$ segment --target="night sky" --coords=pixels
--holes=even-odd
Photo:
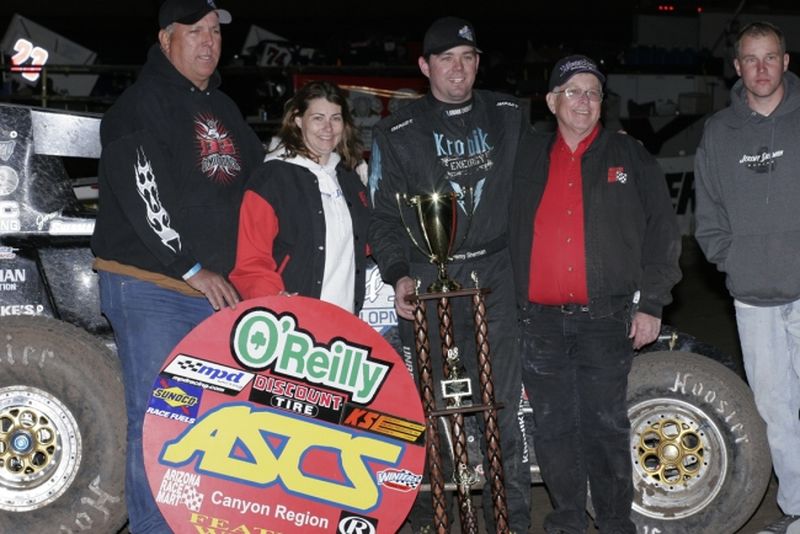
[[[732,17],[743,0],[673,1],[674,12],[659,13],[657,0],[551,1],[488,0],[480,4],[450,1],[410,0],[390,2],[330,0],[272,1],[256,0],[218,0],[218,6],[229,10],[235,20],[223,28],[223,51],[220,67],[253,64],[255,59],[238,57],[252,24],[289,39],[292,44],[317,50],[313,61],[295,60],[292,65],[314,64],[366,67],[384,71],[392,67],[403,67],[414,76],[420,76],[415,66],[425,30],[434,19],[446,15],[457,15],[471,20],[476,28],[478,44],[483,51],[478,86],[508,92],[522,96],[541,93],[550,67],[559,58],[569,53],[585,53],[613,69],[635,40],[634,17],[637,13],[670,17],[696,17],[698,8]],[[150,45],[156,42],[159,0],[0,0],[0,30],[4,34],[13,15],[17,13],[97,53],[96,65],[118,65],[141,66]],[[273,87],[261,80],[236,79],[225,72],[225,90],[237,93],[247,113],[253,112],[251,99],[281,102],[272,92]],[[795,0],[744,1],[745,11],[767,19],[774,14],[800,14]],[[100,83],[95,88],[95,93],[112,94],[119,88]],[[709,71],[709,64],[694,66],[697,73]],[[667,72],[663,65],[655,65],[656,72]],[[387,52],[386,43],[394,44],[394,48]],[[721,70],[719,58],[713,68]]]
[[[431,21],[442,15],[457,15],[470,19],[476,27],[479,44],[487,52],[515,59],[523,59],[527,47],[560,47],[583,48],[588,51],[606,47],[621,47],[632,40],[632,17],[635,12],[656,12],[658,1],[644,0],[631,2],[574,0],[563,2],[489,0],[480,5],[452,1],[408,0],[395,2],[314,0],[295,2],[252,0],[219,0],[218,5],[231,11],[235,21],[224,29],[224,62],[239,52],[250,25],[255,24],[294,41],[323,50],[328,55],[347,62],[347,50],[352,44],[389,39],[402,43],[419,42]],[[98,53],[98,64],[140,64],[148,45],[155,41],[159,0],[132,1],[128,0],[3,0],[0,4],[0,28],[4,32],[12,15],[18,13]],[[677,14],[692,14],[699,2],[673,1]],[[732,12],[740,2],[714,0],[705,7]],[[773,9],[794,5],[788,1],[772,2]],[[748,2],[749,8],[765,10],[764,3]]]

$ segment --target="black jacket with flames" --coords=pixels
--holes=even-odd
[[[239,206],[246,179],[263,158],[263,146],[246,122],[234,102],[217,89],[221,80],[215,72],[206,90],[200,90],[175,69],[155,44],[138,79],[105,114],[101,124],[102,154],[99,169],[99,209],[92,245],[95,256],[179,279],[197,262],[212,271],[227,275],[234,263]]]

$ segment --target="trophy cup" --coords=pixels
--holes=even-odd
[[[469,224],[459,245],[455,247],[455,242],[458,226],[458,203],[466,195],[462,193],[450,192],[411,196],[404,194],[397,193],[396,198],[401,219],[408,235],[414,245],[433,263],[437,266],[438,278],[427,288],[430,293],[455,291],[461,289],[461,285],[448,277],[446,266],[452,255],[463,243],[469,229]],[[421,246],[406,221],[401,200],[409,206],[414,208],[420,232],[426,247]],[[470,204],[472,206],[472,191],[469,187]],[[471,221],[471,213],[467,220]]]
[[[469,463],[464,415],[483,413],[486,446],[487,478],[491,492],[494,517],[498,533],[508,531],[508,519],[502,467],[497,410],[502,407],[495,402],[484,296],[489,290],[480,287],[476,273],[472,275],[475,288],[464,288],[448,276],[446,266],[468,233],[469,225],[457,247],[459,201],[466,195],[454,192],[412,196],[397,193],[396,198],[401,219],[411,241],[437,268],[437,278],[428,288],[428,293],[420,294],[418,279],[414,315],[415,348],[417,355],[418,380],[426,419],[426,445],[435,530],[439,534],[449,533],[441,441],[436,422],[440,417],[449,422],[453,463],[453,484],[458,495],[459,511],[462,533],[478,534],[478,523],[469,493],[479,478]],[[455,344],[451,298],[471,297],[472,303],[480,400],[476,404],[465,402],[473,396],[471,380],[461,375],[459,351]],[[446,406],[439,410],[436,404],[428,321],[426,310],[426,301],[435,301],[441,345],[443,379],[440,383],[442,398]],[[415,210],[419,230],[425,246],[421,246],[405,219],[403,202]],[[470,209],[467,220],[470,224],[474,210],[472,190],[468,189]]]

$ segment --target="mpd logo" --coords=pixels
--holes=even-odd
[[[185,354],[178,354],[162,373],[168,375],[178,382],[187,382],[208,389],[231,395],[235,395],[251,382],[254,374],[204,360]]]
[[[370,518],[353,514],[343,511],[341,514],[337,529],[337,534],[377,534],[378,519]]]

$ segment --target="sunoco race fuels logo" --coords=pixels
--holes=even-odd
[[[240,370],[200,359],[184,354],[178,354],[162,373],[170,376],[177,381],[186,381],[212,390],[230,394],[239,393],[253,378],[253,374]]]

